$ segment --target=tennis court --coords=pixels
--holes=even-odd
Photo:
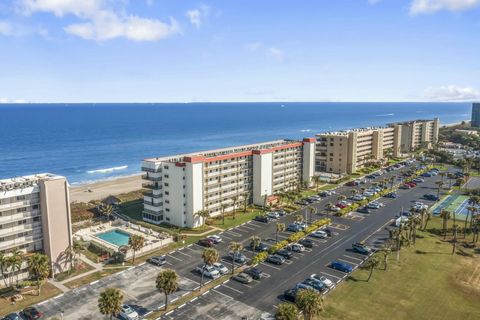
[[[468,212],[467,207],[469,206],[468,202],[469,198],[468,196],[460,195],[450,195],[445,198],[439,203],[432,208],[432,213],[435,215],[439,215],[442,209],[444,209],[452,213],[455,211],[456,219],[461,220],[465,220]]]

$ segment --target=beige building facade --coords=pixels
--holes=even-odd
[[[15,250],[19,250],[27,254],[35,252],[43,252],[49,257],[53,273],[64,271],[70,265],[64,260],[64,253],[67,248],[72,245],[71,218],[68,183],[65,177],[49,174],[36,175],[0,180],[0,251],[6,255]],[[28,277],[26,262],[18,273],[20,279]]]
[[[205,209],[212,216],[220,215],[222,211],[227,212],[242,207],[244,202],[260,205],[272,200],[272,196],[281,191],[292,189],[299,184],[310,184],[315,171],[314,163],[315,159],[315,138],[307,138],[302,141],[282,140],[268,142],[167,157],[146,159],[142,162],[143,178],[148,181],[144,186],[150,190],[144,195],[144,205],[143,220],[157,224],[166,223],[182,227],[197,227],[203,223],[202,218],[195,214]]]
[[[421,146],[429,147],[434,143],[438,141],[438,136],[439,122],[437,118],[433,120],[420,120],[391,124],[384,127],[374,127],[332,132],[327,132],[316,135],[316,156],[315,167],[317,172],[327,172],[339,174],[349,173],[354,173],[371,161],[380,161],[384,159],[389,155],[397,157],[410,152]]]

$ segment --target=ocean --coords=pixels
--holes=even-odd
[[[285,138],[296,139],[313,136],[319,132],[369,126],[375,126],[397,121],[439,117],[442,124],[459,122],[470,118],[471,104],[467,103],[284,103],[212,103],[118,104],[0,104],[0,178],[47,172],[65,175],[72,184],[81,184],[139,173],[141,160],[148,157],[170,155]]]

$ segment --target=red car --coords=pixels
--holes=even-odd
[[[201,239],[196,243],[199,245],[206,247],[213,247],[214,245],[214,241],[210,239],[206,238],[205,239]]]
[[[412,188],[412,186],[408,184],[405,184],[400,187],[402,189],[408,189]]]
[[[347,206],[347,205],[340,203],[338,203],[335,205],[341,209],[348,207]]]
[[[41,319],[43,316],[44,315],[40,312],[34,307],[29,307],[25,309],[21,312],[21,314],[24,319],[30,320],[34,320]]]
[[[360,184],[356,181],[348,181],[350,182],[346,183],[346,186],[357,186]]]
[[[416,183],[412,182],[407,182],[409,183],[405,183],[408,184],[410,187],[414,188],[412,187],[416,187]]]

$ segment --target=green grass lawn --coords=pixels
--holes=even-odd
[[[101,271],[98,271],[80,278],[67,282],[64,285],[71,289],[73,289],[77,288],[94,281],[103,278],[107,276],[121,271],[126,269],[127,267],[123,268],[115,268],[105,269]]]
[[[326,309],[320,318],[328,319],[480,319],[480,259],[478,253],[473,255],[473,250],[460,248],[455,255],[451,254],[452,244],[443,241],[436,236],[428,232],[418,232],[422,239],[417,239],[417,244],[409,248],[402,249],[400,253],[400,262],[395,262],[395,252],[390,255],[387,272],[383,270],[383,260],[368,283],[366,281],[369,271],[365,270],[356,270],[348,281],[342,284],[331,293],[326,299]],[[434,218],[428,228],[436,228],[441,224],[440,219]]]
[[[81,261],[78,261],[76,267],[68,271],[63,272],[55,275],[55,280],[60,281],[60,282],[73,277],[84,273],[89,271],[93,269],[91,266]]]
[[[50,283],[45,283],[41,288],[41,292],[39,296],[27,294],[23,296],[25,300],[19,301],[12,305],[10,298],[11,294],[7,292],[0,295],[0,317],[13,312],[21,310],[29,306],[40,302],[48,299],[57,295],[62,292]]]
[[[235,219],[233,219],[233,215],[231,213],[225,214],[225,224],[223,224],[222,217],[220,216],[208,220],[209,225],[217,227],[225,230],[229,228],[234,227],[248,221],[252,220],[256,216],[263,213],[264,211],[260,209],[254,208],[248,208],[246,213],[242,210],[238,211],[235,215]]]

